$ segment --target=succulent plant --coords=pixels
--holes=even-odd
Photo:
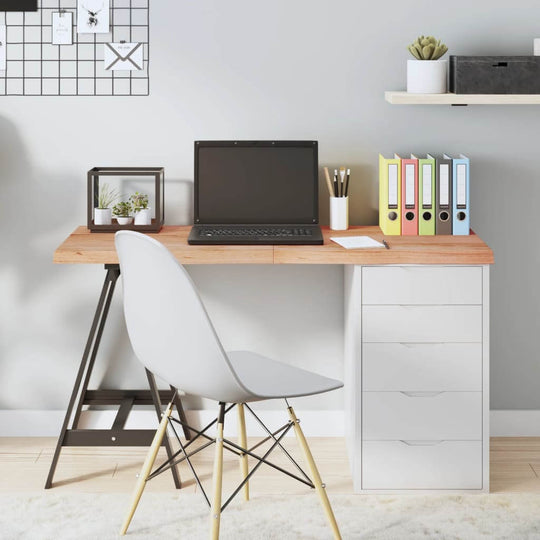
[[[135,192],[135,194],[131,195],[129,200],[130,200],[133,210],[136,213],[144,209],[148,209],[148,201],[149,203],[148,195],[139,193],[140,192]]]
[[[121,217],[129,217],[131,210],[131,203],[129,202],[121,201],[114,206],[112,212],[114,216]]]
[[[446,53],[448,49],[446,45],[437,40],[432,36],[428,36],[426,37],[422,35],[417,38],[412,44],[407,47],[410,53],[418,60],[436,60],[442,57]]]

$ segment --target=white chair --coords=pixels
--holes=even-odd
[[[216,419],[202,430],[187,426],[197,436],[184,444],[177,435],[174,424],[185,424],[172,416],[172,403],[168,405],[150,448],[137,482],[131,505],[121,530],[122,535],[126,533],[147,481],[176,463],[187,460],[211,509],[211,539],[218,539],[221,513],[235,495],[243,488],[245,500],[249,498],[248,480],[263,462],[316,489],[335,538],[341,538],[332,509],[310,450],[293,409],[286,400],[288,398],[322,393],[342,387],[341,381],[331,379],[245,351],[225,352],[216,333],[194,284],[185,269],[161,243],[145,235],[129,231],[116,232],[115,242],[119,258],[124,292],[124,310],[128,332],[135,354],[145,367],[171,385],[187,393],[219,401],[219,413]],[[275,398],[285,398],[289,419],[285,425],[272,433],[253,412],[248,403]],[[215,442],[212,502],[207,498],[189,457]],[[242,482],[222,506],[222,472],[224,448],[239,456]],[[273,440],[270,449],[261,456],[247,448],[244,412],[248,409],[269,434],[265,441]],[[168,425],[172,427],[181,449],[170,459],[152,473],[152,468]],[[292,427],[311,472],[311,480],[281,444],[281,440]],[[238,410],[239,428],[239,444],[223,438],[225,414],[235,406]],[[267,457],[278,445],[302,475],[296,475],[268,461]],[[186,451],[196,439],[204,438],[207,442],[191,452]],[[217,422],[217,435],[214,439],[205,433]],[[248,455],[258,461],[248,473]]]

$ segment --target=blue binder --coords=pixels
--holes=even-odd
[[[452,213],[453,235],[470,235],[470,159],[461,154],[458,158],[453,158],[453,190]]]

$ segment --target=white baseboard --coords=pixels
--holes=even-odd
[[[57,437],[64,417],[64,411],[8,410],[0,410],[0,437]],[[490,414],[490,432],[492,437],[540,437],[540,410],[492,410]],[[326,411],[298,410],[297,415],[301,420],[304,432],[311,437],[345,437],[344,412],[339,410]],[[81,427],[106,429],[112,425],[115,411],[87,411],[82,414]],[[156,417],[154,411],[133,411],[126,425],[126,429],[145,428],[151,429],[156,427]],[[285,411],[269,410],[254,411],[268,426],[276,428],[284,424],[288,420]],[[206,425],[213,419],[214,412],[209,410],[187,411],[188,420],[194,427]],[[246,412],[247,431],[249,436],[261,436],[263,431],[254,419]],[[231,414],[225,425],[226,436],[236,436],[236,414]]]
[[[64,411],[7,410],[0,410],[0,437],[54,437],[58,436],[64,417]],[[300,418],[302,427],[307,436],[316,437],[343,437],[345,433],[344,422],[344,413],[340,410],[305,411],[297,410],[296,414]],[[111,427],[116,412],[112,410],[104,411],[86,411],[82,413],[80,427],[84,428],[105,429]],[[157,421],[155,412],[138,410],[131,413],[126,424],[126,429],[153,429],[157,427]],[[288,416],[285,410],[253,410],[268,427],[274,430],[288,422]],[[194,427],[204,427],[215,418],[215,412],[208,410],[187,411],[188,422]],[[248,436],[261,436],[265,434],[255,419],[246,410],[246,427]],[[237,419],[236,412],[231,411],[225,421],[225,434],[229,437],[236,436]],[[287,436],[293,436],[291,430]]]
[[[48,410],[0,410],[0,437],[37,437],[58,436],[64,417],[66,411]]]
[[[490,433],[492,437],[540,437],[540,410],[491,410],[490,415]]]

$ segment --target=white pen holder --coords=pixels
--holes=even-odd
[[[330,197],[330,228],[333,230],[347,230],[349,225],[349,202],[348,197]]]

